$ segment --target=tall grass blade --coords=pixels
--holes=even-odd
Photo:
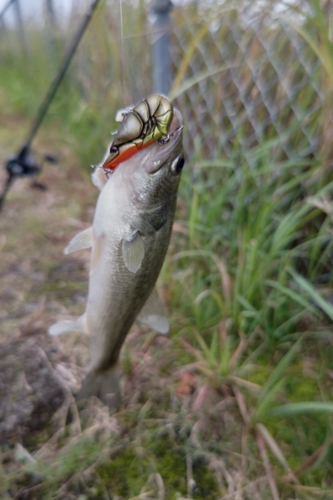
[[[181,84],[176,83],[170,92],[169,97],[171,101],[175,99],[188,90],[193,86],[199,83],[207,78],[209,78],[223,71],[235,68],[240,65],[221,66],[220,68],[212,68],[206,71],[201,72],[192,77],[185,80]]]
[[[177,91],[180,86],[182,81],[183,81],[188,67],[199,42],[206,34],[210,26],[210,22],[208,22],[202,26],[196,35],[192,39],[187,48],[174,80],[172,87],[170,91],[170,95],[172,96],[176,95]]]
[[[333,402],[299,402],[295,403],[291,403],[284,405],[275,407],[270,409],[266,411],[266,414],[276,416],[291,416],[306,413],[333,413]]]
[[[310,282],[295,272],[292,268],[288,268],[289,273],[292,275],[295,281],[300,287],[331,320],[333,321],[333,306],[323,298]]]
[[[314,306],[305,298],[301,295],[294,291],[289,287],[289,288],[281,284],[280,282],[271,280],[266,280],[265,283],[271,287],[277,290],[283,294],[291,298],[294,302],[299,304],[300,305],[305,309],[315,315],[319,316],[318,312]]]
[[[266,407],[281,389],[284,383],[287,368],[288,368],[299,350],[301,345],[302,339],[299,339],[290,349],[287,353],[281,360],[275,368],[268,379],[263,388],[258,399],[257,405],[256,407],[255,418],[258,418],[260,414],[264,412]]]
[[[294,475],[291,468],[288,463],[280,447],[276,441],[266,427],[263,424],[259,423],[256,426],[259,431],[272,452],[288,474],[290,475],[295,483],[299,483],[297,479]]]

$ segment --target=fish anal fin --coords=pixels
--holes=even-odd
[[[144,257],[144,243],[142,238],[138,232],[136,232],[133,238],[129,239],[123,238],[122,243],[122,254],[124,262],[128,270],[134,274],[140,269],[142,261]]]
[[[50,326],[48,330],[48,335],[53,336],[57,336],[66,333],[70,333],[78,331],[88,334],[88,327],[87,323],[86,314],[84,314],[76,320],[72,321],[73,320],[63,320],[56,323]]]
[[[167,334],[169,331],[169,322],[166,316],[165,308],[161,301],[157,292],[155,287],[150,296],[137,317],[137,320],[144,324],[148,326],[159,333],[163,334]]]
[[[87,249],[91,247],[93,242],[93,230],[92,226],[82,231],[75,236],[64,250],[64,254],[69,254],[76,251],[84,249]]]
[[[108,370],[100,373],[89,372],[84,380],[81,388],[76,397],[77,400],[86,399],[93,396],[97,397],[107,406],[112,409],[116,408],[120,405],[121,399],[120,376],[118,363]]]

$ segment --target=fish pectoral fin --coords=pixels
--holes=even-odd
[[[86,319],[86,314],[83,314],[81,317],[74,321],[70,320],[63,320],[56,323],[50,326],[48,330],[48,335],[53,336],[57,336],[65,333],[69,333],[77,331],[82,332],[88,334],[88,327]]]
[[[68,245],[64,250],[64,254],[69,254],[76,251],[84,249],[87,249],[91,247],[93,243],[93,230],[92,226],[79,233],[72,239]]]
[[[163,334],[167,334],[169,331],[169,322],[166,316],[165,308],[161,301],[159,297],[156,289],[154,289],[150,296],[137,317],[137,320],[144,324],[148,326],[159,333]]]
[[[140,269],[142,261],[144,257],[144,243],[140,235],[137,231],[130,239],[123,238],[122,243],[122,254],[124,262],[127,268],[130,272],[135,273]]]

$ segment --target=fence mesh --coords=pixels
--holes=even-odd
[[[242,153],[251,162],[250,150],[264,140],[271,139],[275,156],[280,158],[307,157],[317,157],[326,135],[332,132],[332,118],[322,116],[327,101],[323,90],[321,61],[294,26],[286,21],[284,17],[253,10],[253,5],[260,6],[260,2],[252,2],[252,10],[236,9],[228,11],[216,2],[196,2],[174,9],[172,16],[173,26],[170,49],[173,63],[172,72],[174,77],[188,58],[184,79],[197,78],[205,73],[206,77],[197,82],[177,97],[176,103],[183,113],[186,129],[184,136],[186,153],[190,157],[198,151],[207,158],[234,157],[235,152]],[[109,0],[97,14],[73,63],[82,95],[88,100],[91,95],[95,98],[96,90],[101,99],[107,102],[119,95],[119,89],[124,95],[122,105],[136,102],[152,91],[151,47],[154,37],[147,10],[144,2],[123,2],[125,24],[123,46],[121,40],[119,0]],[[5,29],[0,41],[10,37]],[[70,40],[72,34],[66,31],[66,39]],[[88,0],[82,0],[82,5],[89,5]],[[74,21],[67,26],[75,25]]]
[[[210,23],[207,19],[207,14],[196,23],[186,23],[190,15],[185,9],[177,13],[179,27],[174,30],[172,39],[173,71],[177,72],[189,47],[196,41],[186,71],[186,78],[193,78],[205,72],[221,71],[198,82],[177,98],[177,103],[183,113],[188,132],[185,136],[185,147],[190,156],[198,147],[208,157],[216,157],[222,154],[229,158],[234,154],[235,148],[245,154],[263,139],[276,139],[275,155],[286,158],[316,156],[322,139],[321,111],[324,103],[324,95],[321,88],[321,63],[309,46],[293,27],[281,18],[274,20],[265,14],[247,19],[236,12],[230,13],[223,12]]]

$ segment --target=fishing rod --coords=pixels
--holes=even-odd
[[[58,88],[66,72],[80,42],[80,41],[90,22],[100,0],[93,0],[75,36],[64,57],[63,61],[55,78],[51,84],[38,110],[27,139],[17,155],[10,158],[7,162],[5,167],[8,174],[7,180],[0,196],[0,211],[3,204],[5,197],[15,178],[25,176],[34,176],[41,171],[41,166],[38,165],[30,153],[31,144],[44,118]],[[47,155],[43,158],[49,162],[56,162],[56,160],[52,155]],[[10,0],[9,5],[12,3],[12,0]]]

